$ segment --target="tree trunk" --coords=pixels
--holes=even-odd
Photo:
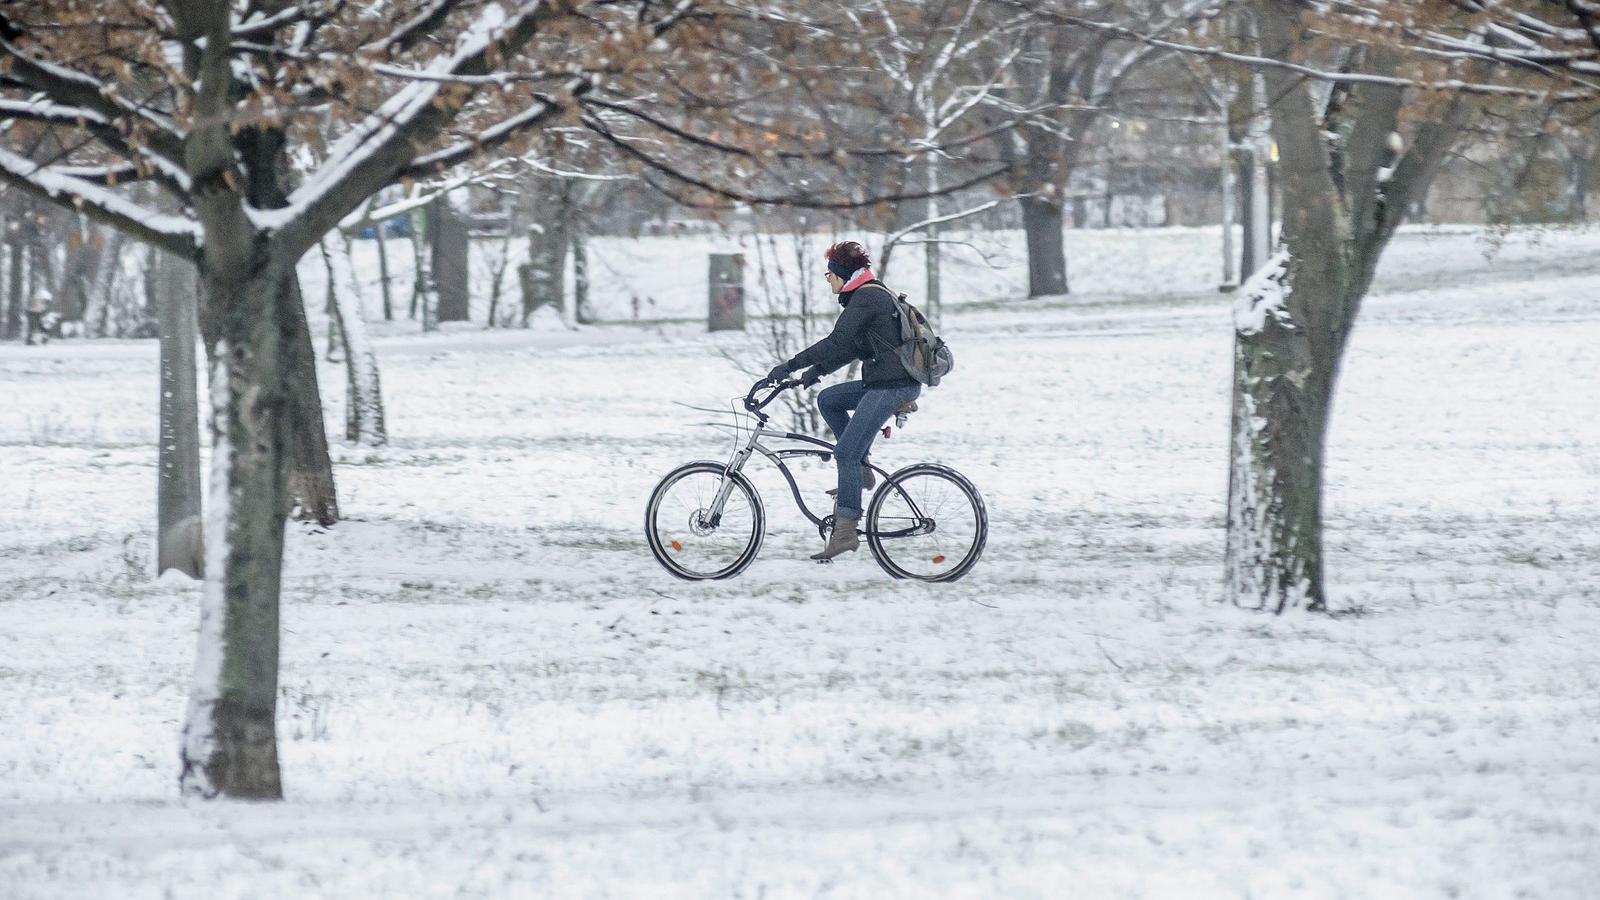
[[[428,216],[420,209],[412,213],[415,256],[415,266],[414,289],[411,314],[414,319],[420,311],[423,332],[428,333],[438,330],[437,286],[432,264],[433,255],[429,248],[428,230],[430,225]]]
[[[112,295],[121,263],[121,253],[127,238],[122,231],[110,230],[89,290],[87,302],[84,311],[84,333],[86,337],[105,337],[107,330],[107,322],[112,304]]]
[[[1064,210],[1059,203],[1047,198],[1035,195],[1021,198],[1029,265],[1029,297],[1069,294],[1066,258],[1064,248]]]
[[[942,323],[942,285],[941,280],[942,246],[939,242],[940,224],[929,224],[926,230],[925,257],[925,304],[923,310],[933,328],[937,330]],[[926,163],[926,187],[929,195],[926,202],[927,219],[937,218],[940,214],[940,206],[937,194],[940,188],[939,172],[937,158],[930,156]]]
[[[1222,272],[1220,285],[1223,290],[1233,290],[1238,283],[1235,267],[1236,258],[1233,232],[1235,213],[1235,175],[1231,150],[1231,136],[1228,124],[1224,121],[1219,128],[1219,176],[1221,199],[1221,234]]]
[[[180,783],[185,795],[247,799],[282,799],[275,731],[279,644],[279,599],[285,511],[285,438],[295,419],[282,366],[296,341],[293,313],[284,306],[298,306],[293,274],[266,267],[249,273],[206,272],[208,361],[210,370],[212,459],[205,541],[207,577],[203,593],[195,680],[183,733]]]
[[[342,339],[347,374],[346,439],[352,443],[378,447],[387,444],[386,428],[376,352],[368,336],[347,240],[335,233],[323,238],[321,249],[330,270],[334,312]]]
[[[377,231],[376,244],[380,274],[380,283],[384,317],[385,321],[392,321],[394,317],[392,301],[392,290],[390,282],[390,272],[386,247],[386,223],[380,222],[375,226]]]
[[[304,310],[303,300],[297,275],[292,270],[284,276],[282,317],[292,336],[286,345],[283,366],[286,373],[290,423],[288,462],[288,498],[299,519],[331,525],[339,520],[339,510],[317,376],[314,345]]]
[[[25,243],[12,233],[9,243],[9,261],[7,275],[7,298],[3,328],[3,337],[7,340],[16,340],[21,334],[21,311],[24,305],[24,269],[26,265]]]
[[[534,226],[528,230],[529,253],[528,263],[518,268],[523,299],[522,324],[526,328],[533,313],[541,306],[549,305],[558,310],[563,308],[565,256],[570,244],[565,222],[556,216],[550,216],[541,224]]]
[[[431,268],[438,322],[470,321],[469,268],[469,231],[446,197],[441,196],[427,206],[428,236],[432,251]]]
[[[432,286],[429,284],[430,268],[424,233],[426,217],[424,213],[414,210],[410,215],[410,241],[413,253],[413,289],[409,305],[408,318],[415,321],[418,317],[420,308]]]
[[[591,304],[587,247],[587,239],[582,228],[575,224],[572,230],[571,249],[573,263],[574,283],[573,289],[577,323],[581,325],[595,324],[597,318]]]
[[[1290,309],[1319,301],[1293,297],[1289,255],[1281,252],[1245,285],[1235,306],[1236,315],[1226,554],[1226,589],[1235,604],[1275,612],[1301,605],[1316,611],[1325,608],[1321,533],[1323,450],[1330,406],[1331,376],[1316,365],[1307,329],[1291,315]]]
[[[160,427],[158,497],[157,575],[174,568],[196,579],[204,575],[196,356],[197,274],[189,262],[152,250],[152,266],[157,270],[147,279],[159,325],[160,343]]]

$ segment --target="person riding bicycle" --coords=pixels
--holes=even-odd
[[[860,546],[857,527],[862,515],[862,492],[876,482],[865,460],[875,437],[895,412],[921,395],[921,384],[908,374],[892,350],[901,341],[894,294],[874,276],[866,250],[857,241],[835,243],[826,253],[827,270],[824,276],[843,309],[830,334],[770,370],[768,381],[775,383],[808,366],[800,381],[810,387],[826,375],[858,359],[863,362],[860,380],[842,383],[823,390],[818,397],[819,410],[835,437],[838,478],[832,535],[823,550],[810,558],[826,561]]]

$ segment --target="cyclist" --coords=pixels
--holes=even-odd
[[[834,510],[835,522],[830,539],[814,560],[830,560],[861,545],[857,527],[860,520],[863,488],[876,482],[865,462],[873,440],[895,411],[919,397],[922,387],[903,367],[891,350],[899,344],[900,331],[894,295],[873,273],[867,251],[857,242],[845,240],[828,248],[825,278],[843,309],[830,334],[771,370],[767,380],[777,383],[796,370],[809,366],[800,381],[807,386],[817,383],[822,377],[858,359],[863,362],[861,379],[829,387],[818,394],[818,407],[835,437],[838,480]]]

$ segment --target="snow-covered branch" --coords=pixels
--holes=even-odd
[[[198,253],[201,237],[199,226],[190,219],[156,212],[88,180],[59,172],[0,147],[0,179],[56,204],[82,213],[174,254],[191,259]]]

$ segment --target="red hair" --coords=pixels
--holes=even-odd
[[[859,269],[870,267],[871,261],[862,245],[854,241],[843,241],[833,245],[825,252],[825,258],[837,267],[852,272]]]

